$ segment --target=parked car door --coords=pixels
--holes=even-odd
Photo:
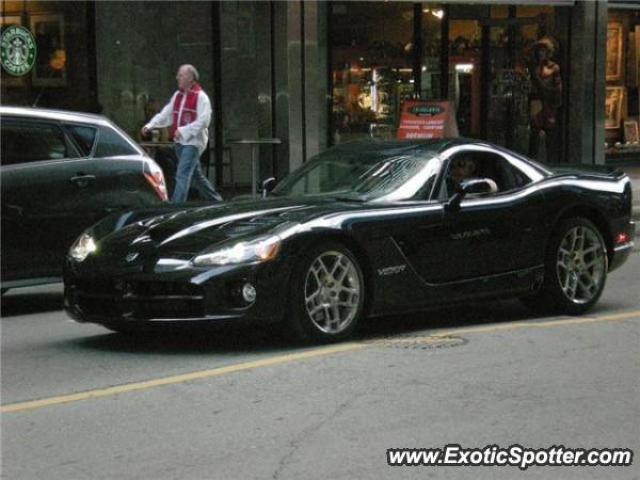
[[[157,204],[161,201],[159,195],[151,185],[153,178],[149,177],[153,172],[145,170],[145,161],[142,157],[140,152],[133,147],[124,133],[106,125],[93,125],[66,123],[62,125],[87,158],[87,163],[96,176],[94,188],[86,191],[85,208],[93,210],[95,216],[99,219],[110,213],[124,209],[139,208]]]
[[[97,172],[94,164],[88,158],[82,158],[77,147],[58,122],[52,121],[3,116],[2,123],[2,273],[4,281],[25,278],[59,276],[65,252],[79,233],[98,218],[97,212],[87,201],[96,187]]]

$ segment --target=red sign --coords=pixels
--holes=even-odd
[[[451,102],[447,101],[432,101],[410,100],[404,102],[402,108],[399,128],[397,134],[398,139],[428,139],[433,138],[456,137],[459,135],[455,115],[454,108]]]

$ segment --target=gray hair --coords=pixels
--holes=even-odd
[[[186,70],[191,74],[194,81],[199,81],[199,75],[198,71],[193,65],[189,64],[185,64],[180,67],[180,69],[184,68]]]

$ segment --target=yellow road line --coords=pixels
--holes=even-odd
[[[530,320],[485,326],[465,328],[441,332],[437,332],[428,336],[458,336],[471,334],[513,330],[527,328],[542,328],[586,324],[610,321],[625,320],[640,316],[640,310],[639,310],[597,317],[566,317],[554,320],[537,322]]]
[[[340,353],[352,352],[377,346],[375,341],[368,340],[360,342],[353,342],[318,348],[299,353],[285,354],[264,359],[162,378],[76,393],[4,405],[0,407],[0,413],[21,412],[85,400],[105,397],[162,386],[171,385],[266,367],[273,366]],[[558,320],[537,322],[526,321],[504,324],[449,330],[419,337],[413,337],[414,340],[451,336],[456,336],[530,328],[543,328],[595,323],[609,321],[620,321],[640,317],[640,310],[598,317],[564,318]]]
[[[84,400],[104,397],[161,386],[181,383],[259,368],[272,366],[307,359],[366,348],[367,344],[347,343],[334,346],[325,347],[299,353],[289,354],[248,362],[195,372],[117,386],[36,400],[4,405],[0,408],[0,412],[4,413],[25,411]]]

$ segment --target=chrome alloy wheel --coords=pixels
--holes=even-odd
[[[306,275],[304,291],[306,311],[314,325],[323,332],[329,334],[338,334],[348,328],[355,318],[358,312],[362,288],[360,276],[352,260],[340,252],[334,251],[328,251],[321,254],[312,262]]]
[[[557,273],[560,286],[568,300],[577,304],[583,304],[589,302],[599,293],[606,274],[607,266],[606,249],[600,236],[591,228],[584,226],[576,226],[567,231],[559,246],[557,254]]]

